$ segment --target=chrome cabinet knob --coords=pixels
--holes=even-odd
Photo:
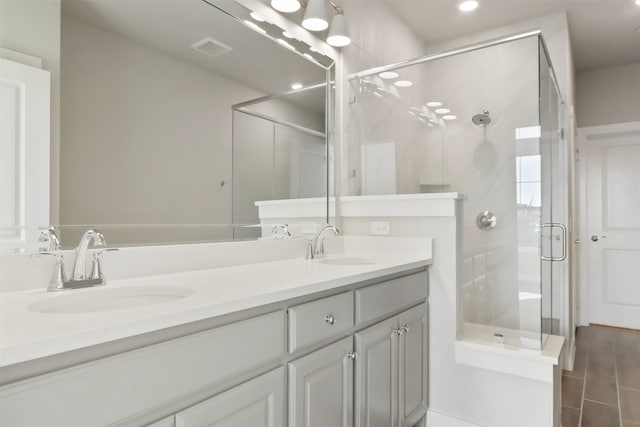
[[[404,331],[403,330],[402,328],[397,328],[392,331],[392,334],[398,335],[398,336],[402,335]]]
[[[409,332],[409,328],[408,324],[403,324],[405,325],[402,325],[400,329],[405,333]]]
[[[324,319],[325,322],[330,325],[334,325],[336,321],[336,318],[331,314],[327,315],[326,315]]]
[[[600,236],[600,237],[596,235],[592,235],[591,238],[591,239],[593,242],[597,242],[600,238],[605,238],[608,236]]]
[[[347,352],[347,357],[354,361],[357,360],[357,354],[354,352],[349,352],[348,354]]]

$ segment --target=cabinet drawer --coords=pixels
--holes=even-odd
[[[0,426],[89,426],[110,425],[131,416],[142,413],[206,387],[211,387],[269,363],[277,362],[282,357],[284,345],[283,312],[279,311],[117,355],[6,386],[0,387]],[[73,402],[73,411],[59,409],[69,407],[69,402]]]
[[[289,353],[293,353],[297,350],[306,346],[346,331],[353,327],[354,323],[353,292],[348,292],[289,308]]]
[[[355,296],[356,324],[359,324],[383,317],[385,315],[426,299],[428,292],[428,279],[427,272],[421,272],[357,290]]]

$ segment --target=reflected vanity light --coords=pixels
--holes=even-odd
[[[444,120],[453,120],[457,119],[457,116],[453,115],[445,115],[441,118]]]
[[[250,14],[251,18],[255,20],[256,21],[260,22],[264,22],[267,20],[260,15],[255,12],[251,12]]]
[[[302,55],[308,59],[315,61],[315,58],[311,55],[309,53],[305,53]]]
[[[276,39],[277,42],[287,48],[295,51],[296,50],[294,46],[293,46],[289,43],[282,39]]]
[[[395,82],[394,83],[394,84],[396,87],[405,88],[412,86],[414,84],[410,81],[406,80],[400,80]]]
[[[267,34],[266,30],[265,30],[253,22],[246,20],[242,21],[248,26],[257,31],[263,34]]]
[[[300,9],[301,5],[298,0],[271,0],[270,5],[276,10],[280,12],[287,13],[291,13],[296,11]]]
[[[304,84],[297,82],[290,84],[290,88],[293,90],[297,90],[302,88]]]
[[[289,39],[295,38],[294,37],[294,36],[288,32],[287,31],[283,31],[282,34],[285,37]]]
[[[430,101],[432,102],[427,102],[425,105],[432,108],[441,107],[443,105],[442,102],[436,101]]]
[[[447,108],[439,108],[435,110],[436,115],[437,114],[448,114],[451,110]]]
[[[390,80],[395,79],[399,77],[399,73],[392,71],[386,71],[378,74],[379,77],[386,80]]]

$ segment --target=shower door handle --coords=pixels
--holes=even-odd
[[[541,229],[548,228],[552,229],[555,228],[560,228],[562,232],[561,237],[562,235],[562,255],[559,257],[551,257],[541,256],[541,259],[547,261],[562,261],[566,259],[567,255],[567,229],[565,225],[561,223],[545,223],[541,225]]]

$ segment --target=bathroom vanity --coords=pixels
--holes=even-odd
[[[399,239],[398,244],[382,244],[383,239],[344,239],[344,252],[313,260],[289,259],[116,281],[99,290],[80,290],[52,296],[33,291],[3,295],[2,308],[11,306],[10,314],[3,311],[0,404],[0,424],[9,426],[138,425],[168,426],[353,426],[378,425],[409,426],[421,421],[427,410],[427,363],[428,267],[431,263],[431,239]],[[116,309],[89,295],[109,290],[117,302],[132,289],[148,290],[140,301],[151,302],[150,295],[168,300],[146,306]],[[82,312],[82,300],[93,300],[95,312]],[[11,315],[25,327],[5,325]],[[72,296],[78,301],[51,302]],[[68,327],[68,335],[58,329]]]

